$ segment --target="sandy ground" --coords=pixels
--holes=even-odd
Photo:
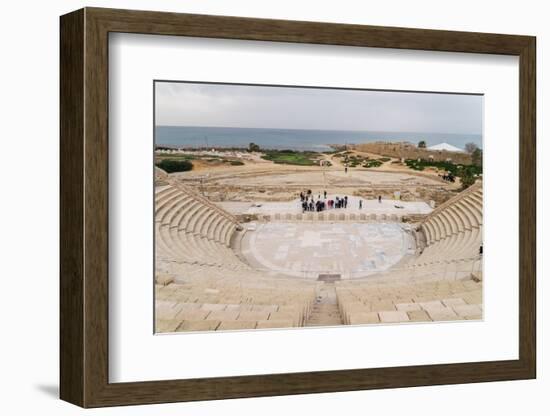
[[[187,184],[195,187],[204,195],[215,201],[293,201],[301,191],[312,190],[314,194],[325,191],[331,194],[344,194],[371,199],[381,195],[386,199],[393,198],[396,191],[400,192],[403,199],[407,201],[423,201],[434,200],[438,203],[442,203],[453,195],[454,191],[460,187],[460,183],[451,184],[442,180],[435,171],[414,171],[405,166],[391,163],[393,159],[376,168],[349,167],[347,173],[340,159],[331,154],[325,154],[323,158],[331,160],[332,166],[302,166],[278,164],[261,159],[261,154],[253,153],[239,159],[245,164],[241,166],[232,166],[226,163],[210,162],[203,160],[193,161],[195,166],[192,171],[172,174],[171,175]],[[377,159],[381,156],[357,152],[359,155]]]
[[[344,175],[344,168],[341,159],[330,154],[323,155],[324,160],[330,160],[333,166],[328,167],[284,165],[261,159],[261,153],[252,153],[238,159],[245,164],[241,166],[233,166],[218,162],[209,162],[198,159],[193,161],[194,167],[192,171],[173,175],[188,179],[201,178],[211,180],[224,177],[231,178],[238,176],[274,175],[278,172],[286,174],[290,172],[309,172],[323,174],[333,178],[340,177],[346,177],[350,180],[356,179],[369,181],[369,175],[375,183],[382,181],[388,181],[388,173],[395,173],[403,176],[393,178],[399,180],[413,178],[422,178],[426,180],[417,179],[423,184],[443,184],[451,188],[459,188],[459,183],[449,184],[441,180],[436,169],[427,169],[421,172],[412,170],[404,165],[391,163],[398,159],[392,158],[377,168],[348,168],[348,174]],[[380,158],[381,156],[363,152],[354,152],[355,154],[372,158]],[[309,178],[304,176],[304,181],[308,182],[312,179],[319,183],[319,178],[313,177]],[[385,177],[379,173],[386,173]],[[258,184],[262,184],[260,179]]]

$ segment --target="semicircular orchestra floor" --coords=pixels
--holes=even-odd
[[[386,270],[396,264],[407,254],[414,253],[414,238],[406,231],[409,225],[401,223],[316,222],[269,222],[250,225],[241,242],[241,252],[250,264],[254,267],[285,275],[303,278],[316,279],[321,275],[338,275],[342,279],[365,277]]]

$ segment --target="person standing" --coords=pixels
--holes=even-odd
[[[327,197],[327,192],[328,191],[324,190],[324,199],[328,198]]]
[[[360,198],[359,203],[359,208],[361,211],[362,207],[362,201]]]
[[[378,202],[381,203],[382,202],[382,198],[380,194],[378,197]]]

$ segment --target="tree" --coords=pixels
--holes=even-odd
[[[469,142],[471,143],[466,143],[465,147],[465,151],[470,154],[472,154],[478,147],[475,143]]]
[[[466,189],[475,183],[475,178],[468,170],[462,177],[461,175],[462,190]]]
[[[259,152],[260,150],[260,146],[252,142],[249,145],[249,152]]]
[[[473,164],[480,167],[482,166],[483,154],[482,150],[478,148],[476,148],[472,153],[471,155],[472,159],[472,164]]]
[[[428,146],[427,145],[425,140],[420,140],[418,144],[418,148],[420,148],[424,149]]]

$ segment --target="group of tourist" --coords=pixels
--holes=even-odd
[[[337,196],[333,199],[327,199],[327,190],[323,191],[323,198],[321,198],[321,193],[318,193],[317,199],[316,201],[311,189],[304,192],[300,192],[300,200],[303,212],[320,212],[329,209],[339,209],[348,207],[348,195],[341,198]],[[363,207],[363,200],[359,198],[358,207],[361,211]],[[377,199],[380,204],[382,201],[380,194]]]
[[[326,189],[323,193],[323,198],[321,198],[321,193],[319,193],[316,200],[311,190],[309,190],[300,193],[300,199],[302,207],[303,212],[309,211],[312,212],[320,212],[329,209],[334,209],[347,208],[348,204],[348,195],[341,198],[337,196],[333,199],[327,199],[327,193]],[[362,201],[360,201],[360,209],[362,205]]]

